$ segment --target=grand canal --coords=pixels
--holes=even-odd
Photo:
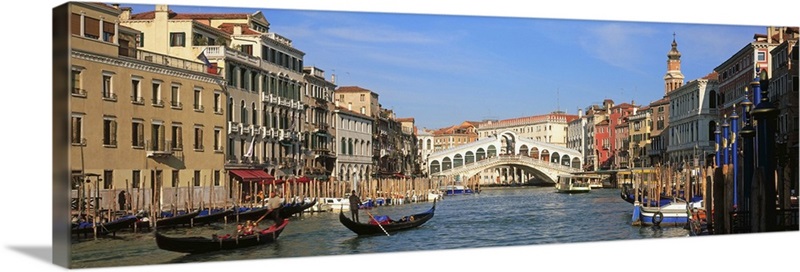
[[[437,203],[436,214],[432,220],[417,229],[385,235],[358,237],[338,223],[338,212],[306,213],[300,218],[293,218],[277,243],[264,246],[210,254],[188,255],[158,249],[151,233],[123,233],[114,238],[107,238],[77,242],[72,244],[72,265],[77,268],[217,261],[372,253],[510,246],[561,243],[678,237],[688,236],[688,231],[678,227],[664,227],[660,228],[631,226],[631,214],[632,206],[619,198],[618,189],[599,189],[587,194],[572,195],[555,193],[552,187],[522,187],[518,188],[489,189],[475,195],[457,196],[448,197]],[[371,210],[371,214],[384,214],[396,217],[428,209],[432,203],[415,203],[403,205],[379,207]],[[230,233],[235,227],[231,224],[209,226],[165,231],[171,235],[209,236],[213,233]],[[362,219],[367,217],[362,210]]]

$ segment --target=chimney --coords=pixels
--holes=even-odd
[[[240,25],[234,25],[233,31],[233,35],[241,35],[242,33],[242,26]]]
[[[331,76],[331,83],[336,84],[336,78],[335,74],[332,73]]]
[[[111,7],[113,7],[118,10],[120,9],[120,4],[116,3],[111,5],[113,6]]]
[[[130,20],[130,17],[132,12],[132,8],[128,7],[121,8],[122,12],[119,17],[120,21],[126,21]]]
[[[169,14],[168,15],[169,10],[168,5],[158,4],[159,5],[155,5],[155,21],[160,21],[165,22],[168,20]]]

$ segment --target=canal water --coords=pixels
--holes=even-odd
[[[437,202],[435,216],[425,224],[416,229],[383,235],[359,237],[338,222],[338,212],[308,213],[292,219],[276,243],[267,245],[224,252],[190,255],[162,250],[157,247],[152,233],[120,233],[114,238],[90,239],[72,243],[71,254],[73,267],[79,268],[218,261],[353,254],[495,247],[563,243],[680,237],[688,236],[688,231],[680,227],[631,226],[632,205],[622,200],[617,189],[597,189],[585,194],[559,194],[551,187],[516,187],[518,188],[485,189],[479,194],[447,197]],[[394,219],[410,214],[424,211],[431,207],[432,202],[424,202],[401,205],[376,207],[370,211],[373,215],[388,215]],[[169,230],[164,233],[173,236],[209,236],[214,233],[222,234],[235,232],[235,225],[221,223],[210,226]],[[369,216],[362,210],[360,218],[364,221]]]

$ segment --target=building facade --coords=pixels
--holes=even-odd
[[[321,180],[326,180],[332,175],[336,160],[334,149],[336,143],[332,140],[336,139],[335,130],[332,125],[334,118],[333,111],[335,108],[333,100],[336,85],[331,81],[326,81],[324,71],[316,67],[304,67],[306,85],[304,91],[305,118],[302,132],[303,144],[303,171],[305,175]]]
[[[710,160],[704,158],[715,152],[715,132],[718,128],[718,106],[714,98],[719,88],[719,84],[717,80],[717,74],[714,72],[705,77],[688,82],[683,86],[668,93],[670,103],[669,116],[669,144],[667,148],[667,155],[665,163],[677,167],[682,166],[694,166],[697,158],[697,165],[710,164]]]
[[[514,132],[521,137],[529,138],[534,140],[553,144],[566,147],[568,126],[569,122],[579,117],[576,115],[569,114],[559,111],[548,114],[516,118],[496,121],[491,121],[480,123],[477,133],[480,138],[490,137],[509,130]]]
[[[70,57],[71,75],[69,85],[71,92],[69,103],[71,113],[69,125],[71,139],[70,160],[74,181],[79,182],[88,175],[97,175],[101,189],[174,188],[196,186],[221,186],[224,156],[224,149],[221,141],[224,136],[225,118],[211,107],[216,96],[224,96],[223,77],[209,71],[203,63],[156,53],[138,48],[136,41],[140,34],[138,30],[121,25],[118,17],[123,11],[118,7],[95,3],[72,2],[69,6],[71,18]],[[187,98],[192,103],[170,103],[169,97],[173,94]],[[161,202],[160,196],[153,193],[145,203]]]
[[[336,161],[333,175],[340,181],[351,181],[355,187],[359,182],[370,179],[374,173],[373,162],[373,133],[373,118],[347,109],[342,107],[337,107],[333,112],[335,120],[336,150]]]

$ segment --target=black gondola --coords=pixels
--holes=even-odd
[[[280,225],[273,225],[268,228],[255,233],[255,234],[243,236],[229,235],[222,237],[214,237],[210,238],[202,237],[172,237],[166,236],[156,231],[155,233],[157,246],[161,249],[170,251],[193,254],[210,252],[224,250],[229,250],[242,248],[266,244],[276,241],[281,233],[290,220],[284,219]]]
[[[236,222],[238,217],[238,222],[243,222],[248,220],[255,221],[261,218],[270,218],[270,215],[266,215],[271,211],[266,207],[261,207],[255,208],[239,208],[235,210],[232,214],[228,215],[228,220]]]
[[[295,214],[296,214],[300,213],[309,208],[313,206],[317,203],[317,199],[316,198],[312,201],[307,203],[295,203],[291,205],[287,206],[284,206],[280,211],[280,217],[283,218],[288,218]]]
[[[192,220],[193,225],[204,225],[209,224],[220,221],[227,216],[234,213],[232,209],[218,209],[210,210],[203,210],[195,217]]]
[[[360,223],[352,221],[351,219],[345,216],[342,210],[340,210],[339,221],[346,227],[358,235],[366,235],[385,234],[385,232],[392,232],[410,229],[422,225],[433,217],[436,205],[436,201],[434,200],[433,206],[428,210],[424,212],[405,217],[400,220],[392,220],[387,218],[387,221],[382,221],[380,226],[373,220],[369,223]]]
[[[185,225],[189,225],[192,223],[192,219],[196,217],[200,213],[200,210],[194,211],[194,212],[182,214],[163,217],[157,220],[156,223],[157,228],[161,228],[174,227]],[[164,214],[166,213],[161,213]]]
[[[114,234],[118,231],[127,228],[131,227],[138,219],[135,215],[128,215],[109,222],[101,223],[97,224],[97,234],[100,235]],[[73,224],[71,231],[72,235],[77,235],[84,234],[85,236],[90,234],[94,234],[94,226],[92,223],[84,222],[83,223]]]

